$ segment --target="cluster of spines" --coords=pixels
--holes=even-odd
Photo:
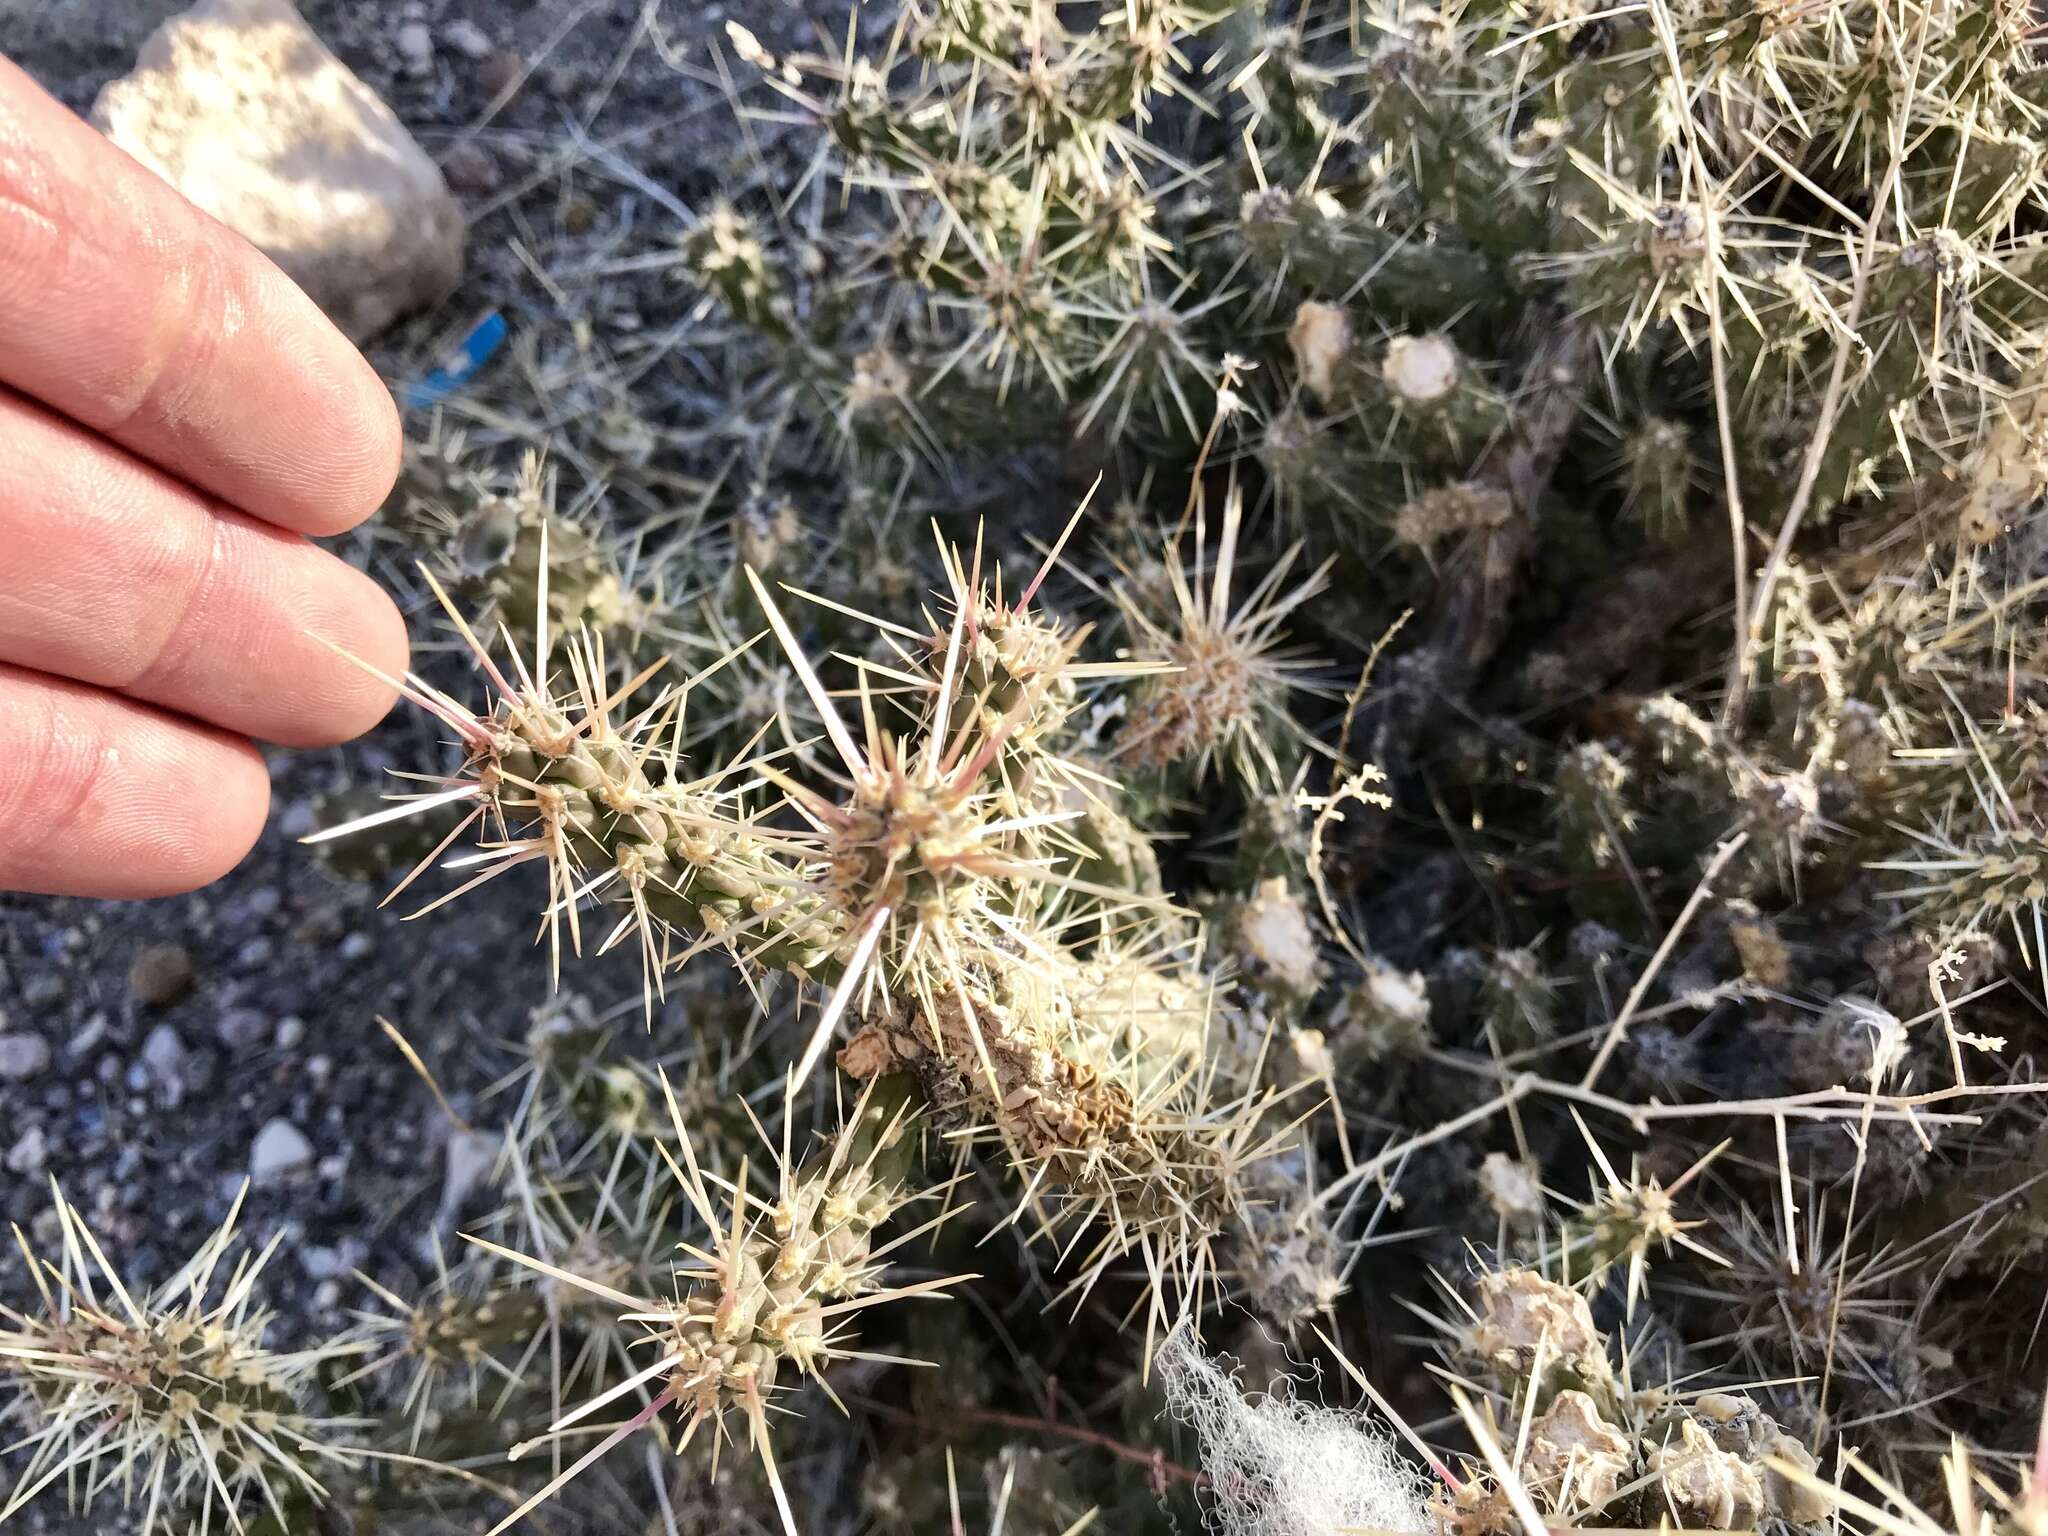
[[[352,1465],[353,1421],[316,1411],[314,1380],[319,1370],[355,1351],[345,1342],[285,1352],[265,1342],[272,1321],[257,1286],[279,1240],[229,1263],[240,1196],[222,1224],[172,1277],[147,1292],[129,1289],[77,1209],[52,1189],[62,1246],[55,1260],[37,1255],[17,1228],[16,1240],[42,1302],[37,1311],[0,1308],[0,1389],[28,1460],[0,1515],[7,1519],[50,1485],[60,1483],[80,1506],[107,1502],[128,1511],[142,1536],[179,1531],[243,1530],[243,1518],[267,1512],[283,1530],[295,1528],[289,1512],[326,1500],[325,1478]]]

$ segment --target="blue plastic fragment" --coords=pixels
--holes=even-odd
[[[494,310],[477,323],[462,341],[426,377],[402,388],[402,401],[405,409],[424,409],[439,403],[471,380],[498,350],[507,336],[508,327],[502,313]]]

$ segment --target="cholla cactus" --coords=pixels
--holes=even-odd
[[[840,1051],[839,1064],[854,1079],[869,1082],[900,1071],[915,1077],[942,1124],[979,1128],[1005,1148],[1028,1189],[1051,1197],[1045,1227],[1096,1224],[1100,1239],[1084,1256],[1074,1286],[1085,1290],[1119,1259],[1140,1258],[1154,1281],[1147,1326],[1167,1325],[1201,1299],[1215,1277],[1217,1240],[1245,1220],[1244,1168],[1272,1153],[1284,1131],[1263,1125],[1266,1094],[1223,1098],[1211,1081],[1189,1087],[1190,1073],[1215,1073],[1203,1060],[1211,1006],[1208,980],[1140,952],[1109,952],[1078,962],[1042,945],[1028,946],[925,1006],[877,1015]]]
[[[1313,660],[1283,640],[1286,617],[1324,589],[1330,568],[1326,562],[1290,587],[1284,586],[1302,551],[1295,545],[1233,604],[1244,506],[1234,489],[1227,501],[1220,537],[1206,583],[1175,537],[1167,543],[1165,568],[1171,608],[1146,606],[1134,581],[1117,593],[1136,652],[1159,669],[1139,689],[1112,752],[1118,761],[1140,771],[1186,765],[1198,780],[1226,764],[1253,790],[1279,787],[1289,780],[1296,757],[1319,746],[1289,711],[1289,692],[1320,693]],[[1206,557],[1205,521],[1198,514],[1194,524],[1195,561]]]
[[[748,1009],[697,1009],[679,1100],[723,1154],[688,1153],[665,1124],[654,1068],[575,1041],[522,1077],[505,1168],[532,1196],[482,1226],[548,1278],[505,1313],[506,1271],[411,1308],[398,1360],[498,1354],[468,1304],[578,1339],[577,1393],[713,1421],[823,1358],[806,1318],[839,1283],[784,1180],[775,1192],[804,1256],[773,1277],[767,1199],[736,1191],[707,1270],[656,1306],[667,1161],[731,1168],[751,1125],[720,1104],[839,1082],[902,1098],[1063,1268],[1159,1329],[1199,1317],[1219,1280],[1300,1333],[1350,1322],[1351,1197],[1380,1188],[1439,1265],[1485,1266],[1458,1348],[1485,1383],[1503,1462],[1442,1489],[1443,1527],[1812,1524],[1797,1466],[1853,1427],[1897,1486],[1951,1433],[2022,1450],[1992,1357],[2032,1348],[1984,1298],[2047,1279],[2029,1056],[2039,1042],[2004,973],[2041,964],[2048,648],[2042,641],[2044,74],[2021,0],[1592,4],[914,0],[815,57],[730,31],[765,152],[644,258],[674,284],[688,389],[595,399],[572,424],[636,492],[605,521],[513,496],[426,554],[494,695],[474,710],[421,681],[408,694],[458,734],[462,763],[384,821],[439,811],[470,882],[537,865],[553,947],[638,946],[649,1006],[733,962]],[[411,478],[457,508],[506,485],[438,451]],[[1386,768],[1394,815],[1334,818],[1362,758]],[[651,466],[729,456],[686,510]],[[1582,1184],[1578,1116],[1635,1140]],[[1099,477],[1116,509],[1102,526],[1066,524],[1067,489]],[[905,552],[928,513],[943,531],[936,563]],[[1413,611],[1369,688],[1371,638]],[[1721,1369],[1770,1385],[1699,1393]]]
[[[1226,943],[1252,983],[1283,1005],[1304,1003],[1318,991],[1324,975],[1317,937],[1303,899],[1290,889],[1285,877],[1276,876],[1261,882],[1249,895],[1232,906],[1224,920]]]
[[[1640,1384],[1613,1368],[1607,1341],[1578,1292],[1544,1280],[1527,1269],[1483,1273],[1478,1284],[1478,1315],[1456,1343],[1462,1354],[1483,1364],[1507,1397],[1510,1421],[1527,1427],[1508,1438],[1514,1451],[1485,1469],[1467,1465],[1465,1482],[1431,1506],[1438,1530],[1463,1536],[1514,1531],[1520,1519],[1501,1472],[1542,1512],[1593,1528],[1663,1519],[1687,1528],[1737,1529],[1768,1520],[1801,1527],[1817,1522],[1825,1508],[1799,1479],[1817,1464],[1809,1451],[1748,1396],[1708,1391],[1680,1403],[1655,1384]]]
[[[530,860],[548,869],[550,932],[579,940],[578,903],[594,897],[620,914],[603,945],[637,935],[651,1008],[670,972],[709,946],[723,947],[749,977],[773,970],[832,987],[794,1072],[799,1087],[823,1058],[842,1016],[863,1020],[839,1061],[859,1081],[908,1071],[947,1126],[1004,1147],[1028,1191],[1053,1194],[1063,1219],[1101,1218],[1104,1238],[1080,1273],[1084,1285],[1133,1252],[1176,1283],[1154,1298],[1155,1324],[1201,1296],[1213,1271],[1212,1246],[1240,1210],[1239,1170],[1270,1148],[1257,1085],[1230,1086],[1240,1065],[1212,1057],[1211,982],[1190,964],[1174,910],[1154,896],[1097,887],[1074,869],[1097,861],[1096,850],[1073,832],[1102,783],[1056,751],[1076,697],[1072,663],[1083,636],[1032,612],[1044,570],[1013,605],[981,590],[956,561],[952,623],[902,657],[920,705],[908,732],[884,730],[863,679],[862,740],[850,730],[766,586],[749,571],[753,592],[824,727],[843,789],[835,798],[770,763],[747,760],[693,781],[674,769],[689,688],[662,694],[624,720],[616,707],[644,677],[607,696],[601,642],[586,633],[567,653],[576,691],[558,698],[546,684],[547,629],[536,634],[536,666],[510,682],[450,606],[499,696],[485,715],[418,685],[409,696],[460,732],[466,756],[444,788],[368,819],[369,824],[425,806],[470,803],[465,823],[518,829],[486,852],[486,880]],[[796,826],[743,803],[743,772],[779,786]],[[1093,913],[1118,917],[1116,939],[1096,944],[1085,926]],[[1034,915],[1048,895],[1066,903],[1058,923]]]
[[[638,590],[621,556],[600,528],[557,511],[553,475],[536,453],[526,455],[510,485],[496,487],[476,472],[456,482],[457,493],[414,501],[412,515],[427,525],[413,536],[427,547],[435,574],[463,599],[473,622],[486,635],[508,626],[516,650],[533,652],[533,618],[545,598],[549,632],[567,636],[586,626],[605,635],[621,660],[640,642],[666,604],[662,594]]]
[[[264,1344],[272,1317],[257,1297],[257,1284],[278,1240],[225,1270],[241,1200],[179,1271],[149,1293],[131,1293],[74,1207],[52,1190],[62,1249],[54,1261],[36,1257],[17,1228],[16,1239],[44,1303],[39,1313],[0,1308],[0,1387],[28,1460],[0,1518],[14,1515],[42,1489],[61,1479],[79,1505],[117,1504],[136,1519],[141,1534],[244,1528],[244,1521],[267,1512],[283,1530],[301,1524],[286,1511],[325,1503],[324,1474],[353,1464],[347,1446],[351,1421],[322,1416],[309,1406],[314,1373],[356,1347],[336,1344],[279,1352]]]
[[[719,1440],[727,1436],[726,1414],[744,1418],[748,1446],[761,1457],[787,1530],[797,1530],[772,1448],[768,1416],[776,1392],[848,1355],[845,1318],[892,1300],[940,1294],[962,1276],[884,1287],[885,1255],[932,1225],[883,1243],[875,1235],[897,1210],[922,1196],[908,1183],[915,1137],[902,1091],[891,1090],[864,1095],[827,1149],[798,1166],[781,1158],[773,1201],[761,1201],[749,1191],[744,1160],[725,1200],[717,1197],[724,1186],[699,1168],[673,1095],[668,1101],[682,1156],[674,1171],[682,1194],[707,1234],[708,1249],[691,1247],[660,1295],[638,1297],[598,1277],[476,1239],[478,1245],[615,1309],[618,1323],[639,1327],[655,1359],[559,1419],[544,1438],[553,1439],[610,1403],[629,1398],[639,1410],[493,1529],[494,1534],[516,1524],[617,1444],[673,1408],[681,1422],[678,1452],[709,1422]]]

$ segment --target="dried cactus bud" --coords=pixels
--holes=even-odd
[[[1834,1501],[1805,1482],[1796,1480],[1766,1464],[1762,1469],[1766,1513],[1792,1526],[1821,1527],[1835,1510]],[[1757,1450],[1762,1456],[1789,1464],[1808,1474],[1817,1472],[1819,1463],[1812,1452],[1803,1442],[1780,1429],[1761,1440]]]
[[[1758,1471],[1737,1455],[1720,1449],[1710,1433],[1690,1417],[1679,1420],[1675,1435],[1647,1447],[1644,1466],[1652,1482],[1649,1494],[1658,1513],[1666,1513],[1682,1527],[1725,1530],[1752,1525],[1766,1501]]]
[[[1603,1509],[1616,1495],[1634,1467],[1634,1450],[1629,1438],[1603,1418],[1591,1396],[1576,1390],[1559,1391],[1548,1409],[1531,1424],[1527,1448],[1518,1469],[1530,1493],[1551,1513],[1566,1514]]]
[[[803,536],[802,522],[797,506],[787,498],[757,490],[746,497],[735,515],[732,529],[735,556],[741,564],[766,573],[782,566],[791,551],[800,547]]]
[[[1706,210],[1700,204],[1664,203],[1653,208],[1646,219],[1641,237],[1651,272],[1659,277],[1694,268],[1706,259],[1710,248],[1710,221]]]
[[[1753,904],[1743,899],[1728,903],[1730,917],[1728,932],[1742,966],[1744,977],[1758,987],[1773,991],[1785,989],[1793,980],[1790,951],[1774,920],[1760,913]]]
[[[1540,1178],[1540,1169],[1531,1162],[1514,1158],[1503,1152],[1495,1151],[1486,1154],[1476,1175],[1481,1192],[1499,1219],[1513,1230],[1531,1230],[1542,1222],[1547,1210]]]
[[[2012,528],[2026,511],[2048,491],[2048,391],[2043,390],[2044,368],[2037,363],[2025,376],[2012,398],[1993,404],[1994,420],[1968,467],[1965,496],[1959,516],[1959,529],[1966,541],[1978,546],[1990,545]]]
[[[1343,996],[1334,1015],[1331,1049],[1343,1065],[1369,1064],[1410,1055],[1428,1045],[1431,1039],[1430,1005],[1425,977],[1419,972],[1404,972],[1382,963],[1374,963],[1363,979]]]
[[[1307,300],[1299,306],[1287,336],[1303,385],[1320,404],[1332,405],[1338,369],[1350,358],[1353,342],[1348,314],[1339,306]]]
[[[848,408],[857,415],[868,415],[903,409],[911,399],[913,380],[908,368],[899,356],[884,346],[877,346],[857,354],[847,394]]]
[[[1439,1492],[1431,1499],[1427,1511],[1433,1536],[1508,1536],[1523,1529],[1521,1520],[1509,1496],[1492,1477],[1482,1471],[1468,1468],[1461,1482],[1450,1493]]]
[[[1402,335],[1390,339],[1380,363],[1380,378],[1391,395],[1404,404],[1416,408],[1438,405],[1448,400],[1457,389],[1464,369],[1457,347],[1442,335]]]
[[[1394,516],[1394,533],[1403,543],[1426,550],[1453,534],[1493,530],[1503,527],[1515,516],[1513,499],[1506,490],[1479,482],[1464,482],[1431,488],[1403,505]]]
[[[1226,941],[1251,981],[1288,1002],[1304,1002],[1317,991],[1324,975],[1317,940],[1305,906],[1283,877],[1276,876],[1261,882],[1251,895],[1235,905],[1226,922]]]
[[[1519,1268],[1483,1273],[1479,1279],[1477,1316],[1464,1333],[1463,1348],[1507,1380],[1526,1380],[1540,1362],[1549,1370],[1561,1369],[1596,1391],[1612,1383],[1613,1375],[1607,1356],[1607,1341],[1594,1325],[1586,1299],[1573,1289],[1545,1280],[1533,1270]]]

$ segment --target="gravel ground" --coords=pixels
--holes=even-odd
[[[287,1233],[269,1276],[285,1332],[330,1327],[362,1299],[349,1275],[358,1266],[408,1291],[428,1272],[424,1241],[442,1207],[449,1120],[374,1022],[389,1017],[426,1058],[458,1109],[466,1110],[512,1058],[490,1043],[519,1035],[547,987],[545,953],[532,947],[536,890],[510,879],[421,924],[377,906],[383,883],[355,883],[332,872],[295,840],[327,819],[325,797],[375,791],[384,766],[429,763],[437,750],[414,717],[397,714],[366,743],[327,753],[272,752],[273,809],[261,844],[227,880],[185,899],[117,904],[0,896],[0,1216],[47,1237],[50,1178],[83,1210],[133,1283],[162,1280],[226,1213],[246,1173],[263,1172],[243,1211],[248,1234]],[[372,352],[389,378],[405,378],[481,311],[552,303],[531,263],[563,223],[673,237],[674,211],[708,189],[728,120],[712,89],[679,68],[734,14],[772,43],[792,37],[804,13],[767,0],[728,6],[635,0],[311,0],[301,8],[329,45],[390,103],[444,169],[473,215],[469,280],[441,312],[411,323]],[[0,45],[58,97],[82,111],[175,5],[168,0],[0,0]],[[638,997],[637,959],[621,954],[577,966],[575,985],[602,1005]],[[28,1531],[112,1530],[64,1517],[60,1504],[26,1519]],[[639,316],[613,292],[586,318],[631,328]],[[27,1279],[17,1262],[0,1266],[0,1299],[21,1301]],[[603,151],[562,161],[555,149],[586,135]],[[660,130],[684,119],[708,126],[688,134]]]

